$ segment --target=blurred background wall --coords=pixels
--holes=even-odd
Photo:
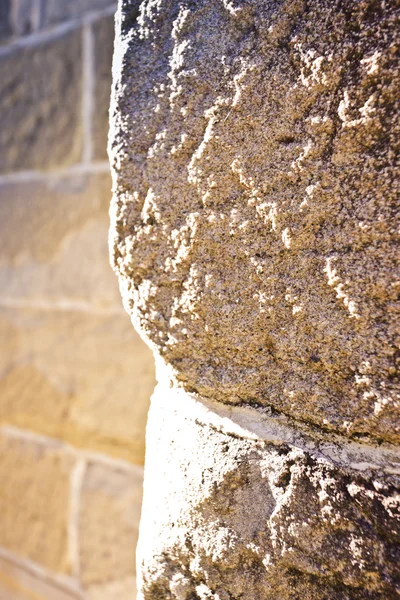
[[[0,0],[0,451],[0,600],[65,600],[75,598],[91,600],[132,600],[135,596],[135,548],[141,500],[144,431],[149,397],[153,388],[153,361],[149,350],[137,336],[122,308],[116,278],[109,267],[107,241],[108,213],[111,186],[106,151],[115,5],[107,0]]]

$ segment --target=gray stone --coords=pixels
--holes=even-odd
[[[56,166],[62,166],[79,161],[81,154],[81,105],[82,83],[81,48],[81,30],[74,30],[57,39],[52,39],[45,43],[3,53],[0,57],[0,102],[2,107],[0,119],[0,172],[28,169],[46,169]]]
[[[399,80],[396,28],[398,14],[394,2],[304,0],[202,0],[190,4],[179,0],[121,0],[118,11],[109,151],[115,182],[111,211],[111,253],[123,297],[134,324],[156,353],[159,386],[152,401],[148,425],[143,509],[138,551],[139,600],[388,600],[398,597],[400,453],[395,445],[400,439],[398,359],[399,310],[395,269],[398,250],[398,172],[395,161],[399,137],[396,97]]]

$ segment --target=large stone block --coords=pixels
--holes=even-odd
[[[111,87],[111,77],[114,35],[114,17],[112,16],[97,21],[93,26],[94,44],[94,72],[95,76],[94,95],[96,106],[93,117],[93,147],[94,157],[98,159],[107,159],[107,141],[109,125],[109,111]]]
[[[89,463],[83,482],[79,522],[81,582],[91,600],[109,599],[130,600],[135,597],[135,556],[142,497],[142,474],[139,470],[118,470],[111,466]]]
[[[249,409],[222,409],[215,403],[203,403],[183,391],[160,386],[154,394],[149,415],[142,521],[140,526],[138,587],[140,600],[230,600],[234,599],[259,600],[395,600],[398,596],[398,568],[400,553],[399,497],[396,486],[400,469],[400,455],[391,451],[340,441],[326,443],[295,430],[280,417],[257,419]]]
[[[121,301],[116,282],[110,267],[107,243],[108,209],[111,192],[111,180],[108,173],[87,175],[73,173],[65,176],[0,185],[0,302],[22,301],[45,305],[74,303],[91,306],[95,309],[120,309]]]
[[[398,356],[399,327],[398,280],[398,167],[394,158],[399,151],[398,89],[400,80],[397,7],[394,2],[313,0],[231,1],[121,0],[118,11],[109,151],[114,172],[111,247],[124,301],[137,327],[154,350],[160,372],[148,422],[143,510],[138,551],[139,600],[393,600],[398,597],[399,529],[400,422]]]
[[[126,317],[113,314],[93,314],[77,311],[53,311],[17,308],[0,310],[0,326],[4,349],[0,356],[0,422],[61,439],[83,448],[100,451],[113,456],[142,464],[144,452],[144,432],[150,395],[154,386],[153,360],[150,351],[130,327]]]
[[[75,462],[58,443],[44,442],[21,437],[2,429],[0,435],[0,477],[1,481],[0,506],[1,521],[0,534],[0,546],[5,548],[23,557],[28,558],[55,572],[68,574],[71,570],[71,559],[68,544],[68,530],[70,514],[70,478]]]
[[[81,123],[82,68],[81,30],[77,29],[44,43],[17,49],[3,50],[0,56],[0,102],[2,107],[0,119],[0,172],[25,169],[44,169],[79,162],[82,144]]]
[[[399,83],[395,4],[353,0],[338,5],[330,0],[228,3],[205,0],[187,8],[175,0],[163,0],[154,9],[145,1],[138,11],[131,2],[122,1],[117,21],[121,56],[116,54],[111,146],[116,178],[112,244],[115,265],[136,322],[172,369],[176,380],[188,390],[228,403],[264,406],[342,434],[400,441],[398,358],[398,333],[396,261],[398,254],[396,231],[399,185],[394,160],[400,138],[395,99]]]

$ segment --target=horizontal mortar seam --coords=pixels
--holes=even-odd
[[[15,172],[0,175],[0,185],[7,185],[15,183],[33,182],[37,181],[52,182],[55,180],[70,177],[76,177],[77,175],[96,174],[110,174],[110,167],[108,161],[94,161],[96,162],[84,163],[79,163],[68,168],[62,168],[49,171],[38,171],[34,170],[30,171],[13,171]]]
[[[255,409],[223,405],[187,392],[179,388],[172,388],[177,397],[182,409],[187,411],[191,401],[195,410],[191,416],[207,426],[212,426],[222,433],[233,435],[246,439],[279,445],[285,444],[297,447],[311,455],[324,459],[340,467],[363,472],[370,470],[383,472],[390,475],[400,474],[400,448],[393,446],[376,446],[364,443],[354,442],[336,434],[329,437],[324,433],[289,423],[287,419],[266,416]],[[158,383],[152,402],[159,396],[165,394],[171,394],[171,389],[168,385]]]
[[[50,446],[55,449],[63,450],[78,461],[84,460],[88,463],[94,463],[109,467],[118,470],[134,473],[139,476],[143,476],[144,467],[119,458],[113,458],[107,455],[94,451],[82,449],[75,447],[71,444],[63,440],[49,436],[42,435],[35,432],[10,425],[4,424],[0,426],[0,434],[6,435],[18,439],[32,442],[43,445]]]

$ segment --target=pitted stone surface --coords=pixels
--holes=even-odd
[[[399,498],[395,478],[373,473],[341,468],[293,444],[281,444],[248,439],[219,430],[187,397],[179,401],[176,391],[158,387],[153,398],[148,423],[146,469],[139,547],[140,600],[395,600],[399,592],[397,576],[400,553]]]
[[[268,406],[303,421],[352,436],[367,435],[394,442],[399,439],[399,426],[396,301],[399,287],[394,279],[398,217],[396,206],[395,158],[399,137],[396,94],[399,83],[396,37],[396,5],[395,1],[267,0],[182,2],[178,0],[148,0],[143,3],[121,0],[117,26],[118,49],[115,59],[110,152],[114,175],[111,242],[113,261],[122,286],[125,301],[137,326],[173,370],[176,382],[187,390],[228,403]]]

